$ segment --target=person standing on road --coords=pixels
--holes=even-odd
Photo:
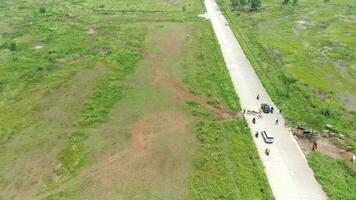
[[[278,125],[279,120],[277,118],[275,124]]]
[[[279,112],[282,113],[282,109],[280,109]]]
[[[256,131],[255,136],[257,139],[259,135],[259,131]]]
[[[274,109],[271,105],[271,113],[273,113]]]
[[[259,93],[256,98],[258,101],[259,99]]]
[[[256,122],[255,116],[252,120],[252,123],[255,124]]]
[[[265,149],[265,153],[268,157],[270,153],[270,149],[268,148]]]

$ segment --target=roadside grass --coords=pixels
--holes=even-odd
[[[355,25],[352,21],[352,17],[355,13],[355,6],[353,1],[345,0],[325,3],[321,1],[298,1],[298,5],[283,6],[280,1],[272,0],[264,0],[262,10],[253,13],[238,11],[231,11],[230,0],[219,0],[220,6],[227,17],[234,32],[255,70],[274,102],[283,110],[283,114],[292,126],[299,125],[322,131],[325,124],[331,124],[336,132],[346,135],[345,140],[331,138],[332,143],[355,150],[356,126],[355,122],[356,118],[353,106],[355,98],[355,45],[356,39],[354,35]],[[313,153],[308,158],[309,164],[330,199],[353,199],[355,195],[355,168],[347,161],[333,159],[317,153]]]
[[[257,152],[247,125],[242,119],[231,120],[224,120],[212,112],[195,102],[188,101],[187,103],[190,107],[191,114],[196,117],[198,122],[195,126],[194,131],[197,135],[199,148],[194,160],[194,165],[196,169],[191,178],[191,195],[190,199],[274,199]],[[194,93],[205,95],[208,101],[217,101],[231,110],[239,111],[240,107],[229,75],[224,63],[216,38],[208,21],[200,24],[201,27],[193,34],[196,40],[193,45],[198,48],[195,54],[195,62],[186,62],[183,66],[186,71],[184,80]]]
[[[334,159],[325,155],[318,153],[313,153],[308,156],[308,160],[309,164],[313,169],[316,177],[323,187],[323,188],[327,193],[330,199],[341,200],[351,200],[355,198],[356,194],[356,181],[355,183],[356,175],[356,166],[349,161]]]
[[[191,184],[192,190],[192,195],[191,199],[265,199],[274,199],[266,178],[256,150],[254,146],[246,123],[241,120],[208,122],[204,119],[197,124],[195,129],[200,145],[199,152],[194,161],[195,166],[197,169],[192,178]]]
[[[188,85],[189,89],[194,93],[198,95],[203,94],[208,97],[210,102],[216,101],[221,102],[229,109],[233,111],[240,111],[239,100],[235,93],[230,76],[229,75],[226,70],[225,64],[219,46],[216,42],[215,34],[211,30],[203,32],[202,30],[207,30],[210,22],[201,22],[205,27],[193,33],[196,41],[195,45],[199,47],[192,55],[192,50],[187,48],[182,50],[185,58],[182,62],[183,70],[185,73],[182,78],[184,83]],[[193,54],[196,58],[190,58]]]

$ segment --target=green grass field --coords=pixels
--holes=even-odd
[[[274,101],[283,112],[288,121],[292,126],[299,125],[322,131],[325,124],[332,124],[336,132],[346,135],[346,140],[332,138],[332,142],[343,147],[347,146],[355,150],[356,126],[355,106],[356,90],[356,59],[355,55],[356,33],[356,25],[355,21],[356,11],[355,1],[348,0],[332,1],[327,2],[300,0],[297,5],[290,4],[284,5],[278,0],[264,0],[261,9],[257,12],[249,12],[247,8],[243,11],[239,9],[232,9],[230,0],[220,0],[219,3],[235,34],[266,89]],[[308,156],[308,160],[315,173],[317,179],[323,187],[330,199],[341,200],[354,199],[356,187],[354,183],[355,175],[355,168],[348,161],[334,159],[327,156],[315,153]]]
[[[356,176],[356,169],[355,165],[348,161],[335,159],[329,157],[318,153],[312,153],[308,158],[309,165],[313,168],[316,177],[318,181],[322,184],[323,188],[328,195],[330,199],[341,200],[341,199],[350,200],[354,199],[356,195],[355,188],[356,188],[356,184],[355,180]]]
[[[210,23],[196,16],[204,11],[200,1],[177,0],[113,1],[74,0],[70,1],[4,0],[0,5],[0,199],[50,199],[256,199],[273,199],[272,195],[247,126],[241,119],[232,119],[225,116],[224,112],[239,112],[240,108]],[[212,107],[211,102],[218,103],[220,108]]]

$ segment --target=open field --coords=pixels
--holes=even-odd
[[[355,20],[355,2],[347,0],[341,1],[331,1],[327,3],[320,1],[298,1],[298,5],[283,5],[279,0],[265,0],[261,9],[257,12],[249,12],[247,8],[243,9],[232,9],[230,0],[219,0],[220,5],[224,13],[230,21],[230,25],[259,77],[273,100],[282,111],[291,126],[301,125],[315,130],[322,131],[325,124],[332,124],[335,132],[345,135],[345,140],[332,137],[331,142],[340,147],[355,150],[356,127],[354,121],[356,120],[355,111],[356,80],[355,73],[355,49],[356,39],[354,31],[356,27]],[[307,156],[309,162],[315,173],[316,177],[331,199],[353,199],[355,195],[351,192],[356,189],[351,180],[355,179],[355,166],[349,163],[352,153],[344,154],[340,153],[340,149],[334,146],[324,139],[320,139],[320,151],[323,155],[316,153],[312,153]],[[326,155],[344,159],[340,160],[331,158]],[[306,153],[310,152],[309,148]]]
[[[204,11],[200,1],[177,0],[117,1],[94,1],[90,0],[68,1],[9,1],[5,0],[0,5],[0,199],[163,199],[273,199],[272,195],[246,124],[239,117],[240,108],[216,41],[209,23],[196,16]]]

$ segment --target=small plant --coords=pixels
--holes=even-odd
[[[16,51],[17,50],[17,46],[15,42],[11,42],[9,48],[11,51]]]
[[[7,41],[1,46],[0,47],[0,48],[4,49],[8,49],[12,51],[16,51],[17,50],[17,46],[16,42],[12,41]]]
[[[46,8],[44,7],[40,7],[39,10],[40,13],[42,14],[46,13]]]
[[[261,7],[262,2],[260,1],[262,0],[251,0],[251,10],[253,11],[257,11],[259,7]]]

